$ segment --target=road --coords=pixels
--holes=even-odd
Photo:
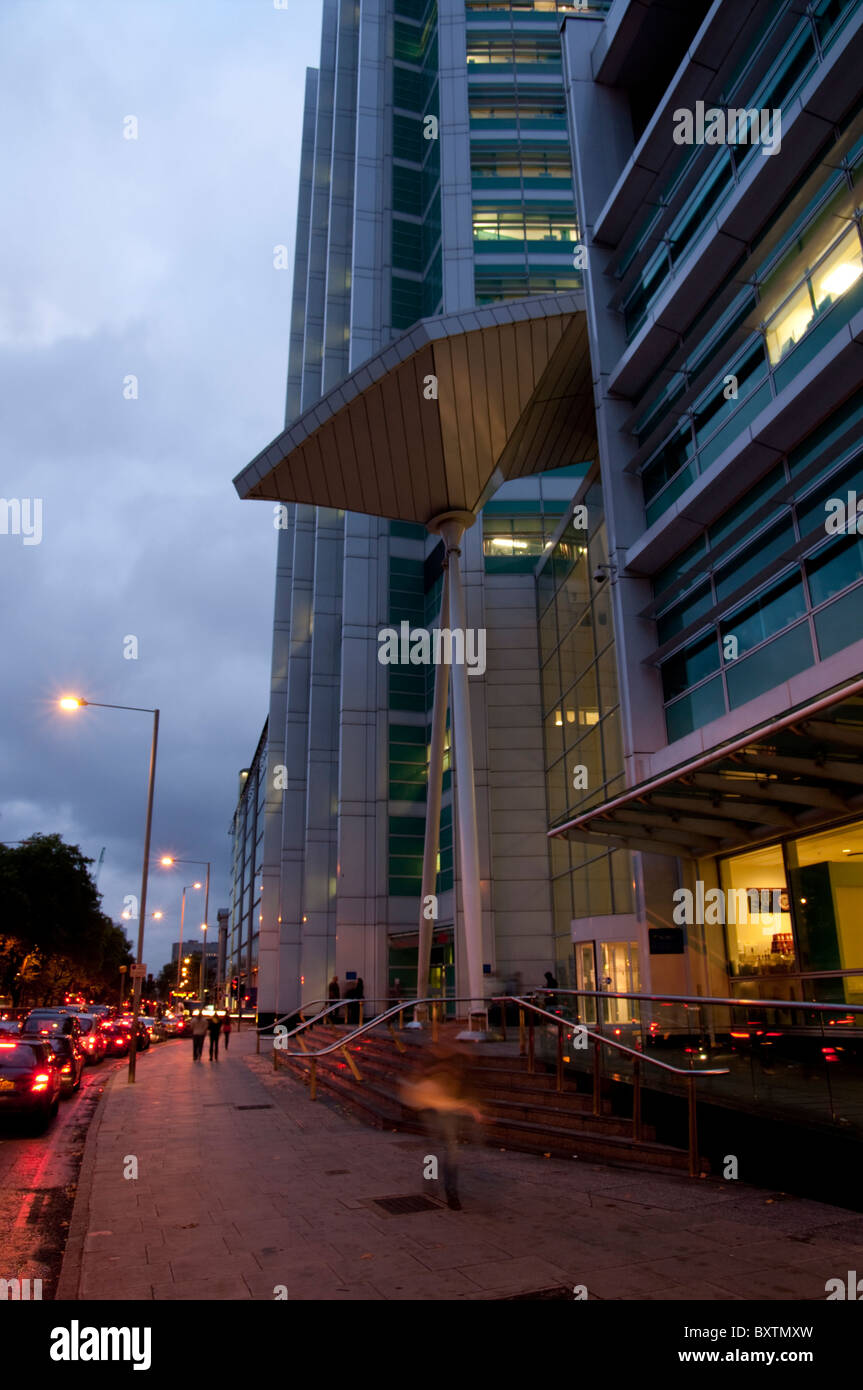
[[[54,1298],[89,1123],[110,1073],[129,1064],[122,1058],[86,1067],[78,1093],[62,1101],[56,1119],[42,1136],[25,1135],[24,1126],[10,1117],[0,1122],[0,1278],[42,1279],[42,1300]]]

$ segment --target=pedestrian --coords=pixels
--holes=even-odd
[[[226,1013],[222,1022],[222,1030],[223,1042],[225,1050],[227,1053],[232,1027],[230,1015]]]
[[[358,978],[356,982],[348,992],[348,996],[352,1001],[347,1010],[347,1022],[350,1024],[360,1024],[360,1005],[359,1001],[364,998],[364,984],[362,978]]]
[[[191,1026],[193,1045],[193,1062],[199,1062],[202,1058],[204,1039],[207,1029],[207,1020],[199,1010],[194,1013]]]
[[[209,1019],[207,1025],[209,1033],[209,1061],[219,1060],[218,1055],[220,1033],[221,1031],[221,1021],[215,1013]]]
[[[458,1188],[457,1150],[462,1118],[467,1116],[480,1124],[482,1117],[470,1094],[466,1076],[467,1067],[465,1055],[448,1046],[431,1044],[428,1048],[428,1058],[422,1072],[414,1079],[401,1082],[400,1096],[404,1104],[420,1113],[429,1137],[438,1148],[446,1201],[451,1210],[461,1210]]]
[[[330,1007],[336,1001],[341,1000],[341,991],[338,976],[334,974],[328,986],[328,997]],[[340,1010],[334,1010],[328,1015],[329,1021],[335,1023],[340,1021]]]

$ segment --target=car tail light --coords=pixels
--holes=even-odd
[[[42,1072],[35,1075],[31,1089],[34,1092],[39,1092],[47,1090],[48,1084],[50,1080],[50,1074]]]
[[[67,1063],[62,1066],[61,1070],[61,1074],[67,1074],[71,1073],[72,1069],[71,1063]]]
[[[5,1050],[14,1050],[17,1046],[17,1044],[13,1042],[14,1043],[0,1043],[0,1049]]]

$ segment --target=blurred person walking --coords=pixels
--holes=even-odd
[[[216,1014],[213,1014],[207,1022],[207,1026],[209,1034],[209,1061],[219,1060],[218,1055],[220,1032],[221,1034],[221,1021]]]
[[[193,1016],[191,1028],[193,1044],[193,1062],[201,1061],[203,1050],[204,1038],[207,1031],[207,1020],[198,1010]]]
[[[414,1079],[404,1081],[400,1089],[401,1098],[404,1104],[420,1113],[430,1138],[440,1149],[440,1163],[447,1204],[451,1210],[462,1210],[462,1205],[458,1193],[458,1143],[461,1118],[466,1116],[481,1124],[482,1115],[470,1096],[467,1078],[467,1060],[464,1052],[445,1045],[429,1045],[427,1050],[429,1059]]]
[[[227,1053],[232,1027],[230,1016],[227,1013],[222,1021],[222,1033],[224,1048]]]
[[[364,983],[362,978],[358,978],[356,982],[346,994],[352,1001],[348,1006],[346,1011],[347,1021],[350,1024],[359,1024],[360,1020],[360,1006],[359,1001],[364,998]]]

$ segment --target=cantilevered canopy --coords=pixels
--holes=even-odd
[[[660,777],[652,779],[552,830],[549,835],[695,859],[742,849],[788,834],[801,833],[863,809],[863,680],[858,680],[747,734]]]
[[[449,511],[475,512],[503,481],[596,457],[596,439],[592,380],[583,296],[577,292],[525,299],[422,321],[345,379],[296,420],[233,480],[240,497],[319,505],[422,524]]]

